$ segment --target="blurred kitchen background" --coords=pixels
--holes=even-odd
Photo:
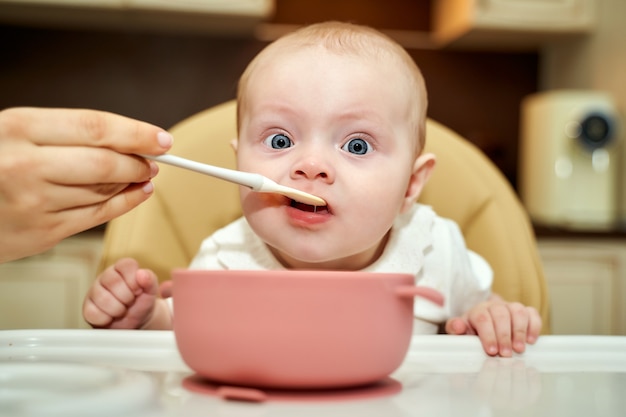
[[[624,179],[623,110],[626,103],[626,48],[622,42],[626,37],[626,2],[619,0],[107,0],[0,0],[0,108],[19,106],[76,107],[106,110],[167,127],[201,110],[234,98],[237,78],[251,58],[270,41],[300,25],[327,20],[350,21],[373,26],[392,36],[408,50],[422,70],[429,90],[429,117],[445,124],[481,148],[498,167],[522,197],[536,225],[536,230],[552,297],[553,332],[561,334],[626,334],[626,252]],[[81,300],[95,272],[103,227],[67,239],[51,252],[0,266],[0,329],[36,327],[84,327],[80,314]]]

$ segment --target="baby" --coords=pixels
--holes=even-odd
[[[430,207],[414,203],[435,166],[435,155],[423,153],[427,102],[426,88],[418,67],[402,47],[379,32],[366,27],[344,23],[330,22],[305,27],[272,43],[253,59],[240,79],[238,91],[238,139],[233,142],[239,170],[263,174],[277,182],[322,197],[328,205],[317,208],[273,194],[256,193],[241,186],[240,195],[244,216],[205,239],[190,268],[207,269],[287,269],[358,270],[412,273],[418,285],[433,287],[446,296],[443,308],[427,302],[415,302],[415,332],[426,333],[477,334],[487,354],[507,356],[524,351],[526,343],[534,343],[541,331],[541,319],[536,309],[505,301],[490,292],[493,272],[484,260],[467,249],[457,224],[437,216]],[[171,329],[171,307],[158,294],[158,278],[131,259],[122,259],[101,274],[88,292],[83,309],[85,320],[95,327],[159,329]]]

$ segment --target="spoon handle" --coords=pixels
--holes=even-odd
[[[259,174],[244,172],[210,165],[190,160],[174,155],[165,154],[156,156],[150,155],[139,155],[145,158],[201,173],[207,175],[248,187],[256,191],[261,191],[266,178]]]
[[[150,155],[139,155],[139,156],[159,162],[190,170],[248,187],[257,192],[272,193],[276,193],[281,194],[301,202],[317,206],[323,206],[327,203],[321,198],[299,190],[281,185],[260,174],[244,172],[210,165],[190,160],[174,155],[165,154],[156,156]]]

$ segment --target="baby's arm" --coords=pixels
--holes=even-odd
[[[150,270],[140,268],[134,259],[126,258],[118,261],[99,275],[89,290],[83,304],[83,315],[85,319],[92,327],[99,328],[122,329],[171,329],[172,325],[168,306],[165,301],[158,296],[159,285],[156,275]]]
[[[454,318],[448,320],[445,327],[446,333],[458,335],[471,334],[479,336],[484,349],[487,354],[508,357],[512,356],[512,352],[520,353],[524,352],[526,343],[534,344],[539,337],[542,325],[541,317],[535,308],[525,306],[516,302],[507,302],[497,295],[493,294],[487,301],[477,304],[462,316]]]

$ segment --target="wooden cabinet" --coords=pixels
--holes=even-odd
[[[555,238],[543,239],[539,238],[539,247],[551,296],[552,329],[554,334],[594,334],[599,335],[626,334],[626,309],[622,302],[626,299],[626,243],[618,240],[596,240],[578,239],[574,240]]]
[[[550,41],[592,32],[594,28],[596,3],[592,0],[544,1],[529,0],[437,0],[432,3],[432,28],[435,44],[445,46],[477,48],[489,48],[499,47],[507,49],[535,49]]]
[[[57,27],[100,28],[109,29],[174,31],[193,32],[240,36],[252,33],[258,22],[271,16],[274,10],[274,0],[116,0],[0,0],[0,21],[16,24],[39,25]]]
[[[82,307],[83,299],[95,275],[100,256],[102,243],[101,234],[88,233],[66,239],[49,251],[43,254],[0,265],[0,330],[26,328],[89,328],[82,318]]]

